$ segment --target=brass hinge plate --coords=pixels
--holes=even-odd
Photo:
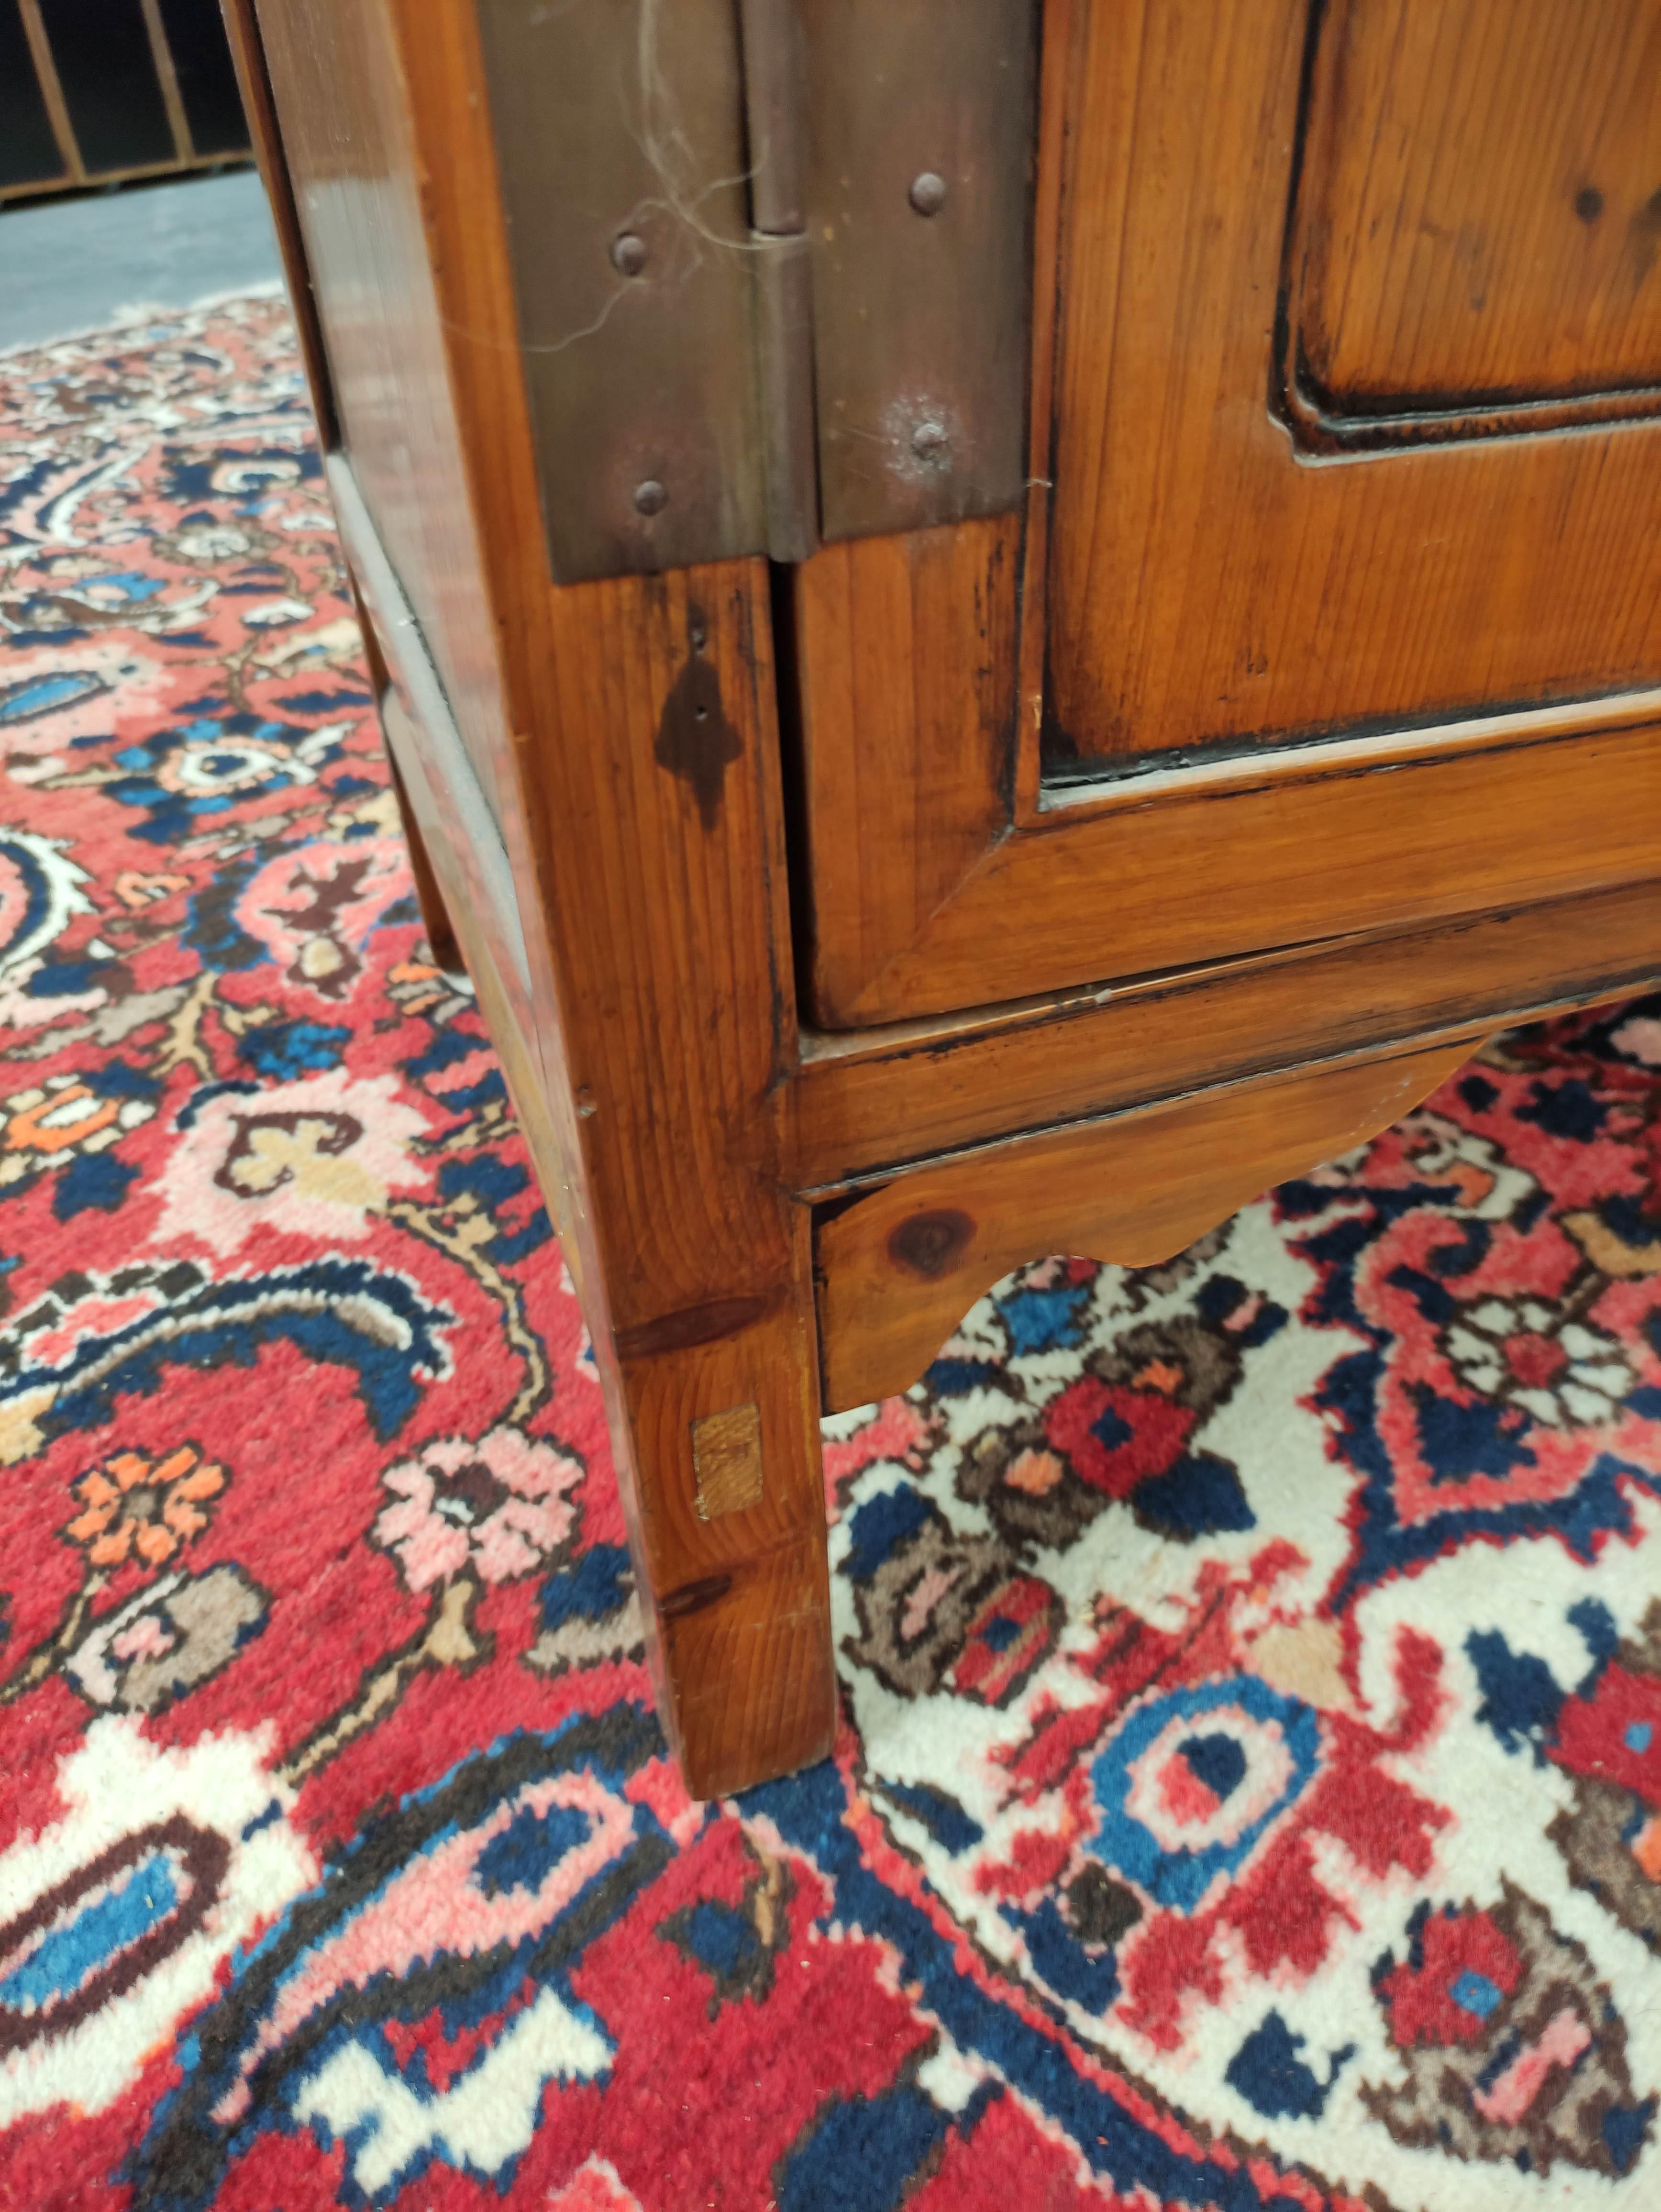
[[[802,0],[806,45],[806,204],[812,256],[815,385],[822,531],[827,539],[911,530],[1013,507],[1025,483],[1036,20],[1031,0]]]
[[[910,530],[1013,507],[1023,486],[1037,0],[478,0],[552,573],[561,582],[765,551],[782,562],[803,559],[819,539]]]

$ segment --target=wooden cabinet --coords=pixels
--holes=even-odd
[[[1375,1133],[1504,1023],[1637,988],[1661,963],[1661,0],[234,0],[228,11],[288,249],[344,542],[376,643],[387,733],[438,935],[453,927],[492,1030],[593,1330],[668,1726],[696,1791],[720,1793],[823,1753],[835,1723],[817,1415],[910,1383],[972,1300],[1008,1267],[1053,1249],[1140,1263],[1171,1254],[1262,1188]]]

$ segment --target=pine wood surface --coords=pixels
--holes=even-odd
[[[1661,3],[1493,6],[1485,0],[1340,0],[1314,14],[1305,0],[1218,0],[1196,9],[1117,0],[1089,10],[1060,276],[1062,314],[1056,371],[1046,720],[1085,757],[1129,757],[1470,713],[1655,684],[1661,671],[1661,423],[1400,447],[1334,465],[1301,464],[1269,398],[1289,193],[1305,126],[1299,98],[1307,41],[1323,83],[1361,47],[1388,52],[1397,73],[1423,47],[1442,120],[1433,155],[1409,160],[1363,224],[1348,224],[1330,193],[1370,160],[1375,193],[1391,156],[1369,155],[1395,111],[1382,81],[1354,82],[1338,161],[1303,179],[1310,237],[1327,240],[1324,296],[1394,293],[1388,343],[1445,371],[1458,350],[1502,386],[1532,377],[1569,304],[1555,289],[1557,246],[1527,269],[1528,314],[1501,313],[1506,288],[1449,289],[1427,226],[1467,228],[1473,244],[1489,242],[1498,192],[1570,251],[1596,246],[1575,193],[1634,159],[1657,163],[1652,91],[1610,112],[1576,109],[1563,90],[1576,47],[1633,46],[1627,31],[1661,26]],[[1645,273],[1630,320],[1646,350],[1661,336],[1661,283]],[[1547,153],[1542,122],[1578,118],[1585,135]]]
[[[409,756],[413,750],[413,738],[403,744],[395,741],[388,714],[402,715],[373,620],[354,577],[353,593],[372,688],[382,726],[389,771],[410,856],[412,879],[429,952],[438,968],[465,977],[465,964],[423,823],[417,816],[410,789]],[[429,803],[422,817],[430,820],[438,809]]]
[[[1552,0],[1391,0],[1385,6],[1340,0],[1320,28],[1312,64],[1292,245],[1290,328],[1324,409],[1357,422],[1418,415],[1429,419],[1395,434],[1424,437],[1529,407],[1539,426],[1652,406],[1661,398],[1661,314],[1649,279],[1661,240],[1661,13],[1647,0],[1600,0],[1592,7],[1565,7]]]
[[[283,154],[325,337],[334,410],[375,522],[439,666],[475,768],[499,820],[512,800],[512,786],[499,776],[490,732],[504,719],[493,622],[478,559],[468,457],[452,401],[443,313],[429,253],[427,201],[399,45],[382,0],[292,0],[259,13],[267,67],[282,125]]]
[[[321,445],[326,449],[338,443],[332,386],[292,183],[276,113],[262,32],[250,0],[222,0],[222,13],[244,113],[249,120],[251,143],[265,185],[295,326],[296,337]]]
[[[777,1092],[782,1169],[793,1188],[818,1193],[1013,1131],[1036,1130],[1208,1085],[1274,1074],[1301,1062],[1422,1037],[1475,1038],[1497,1028],[1640,991],[1661,969],[1661,881],[1617,890],[1134,980],[1127,984],[880,1029],[808,1036],[797,1079]]]
[[[1533,728],[1438,744],[1421,733],[1378,755],[1344,759],[1309,753],[1170,781],[1156,794],[1123,786],[1096,803],[1058,810],[993,847],[861,998],[862,1018],[901,1019],[1240,953],[1311,943],[1490,908],[1518,895],[1548,900],[1642,880],[1655,870],[1655,823],[1661,818],[1661,721],[1567,734],[1545,716]]]
[[[1018,515],[824,546],[794,573],[795,676],[807,813],[807,867],[817,1012],[827,1020],[857,1008],[896,948],[912,945],[1007,828],[1015,749],[1016,599],[1022,532]]]
[[[1264,1188],[1350,1149],[1417,1104],[1469,1054],[1468,1041],[1403,1055],[1306,1072],[1026,1138],[920,1168],[829,1212],[815,1229],[815,1257],[820,1281],[820,1348],[826,1409],[844,1410],[907,1388],[976,1298],[1017,1264],[1035,1255],[1067,1253],[1138,1267],[1167,1261]]]

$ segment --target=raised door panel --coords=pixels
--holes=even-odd
[[[1289,302],[1279,368],[1304,441],[1343,448],[1510,432],[1650,413],[1661,404],[1661,317],[1652,278],[1661,243],[1661,14],[1646,0],[1571,9],[1554,0],[1462,0],[1462,5],[1355,5],[1346,2],[1321,21],[1313,45],[1287,256]]]
[[[1661,6],[1657,0],[1258,0],[1183,8],[1092,10],[1062,259],[1045,735],[1050,770],[1075,775],[1175,756],[1329,736],[1625,690],[1661,678],[1661,424],[1647,420],[1661,356],[1661,276],[1654,264],[1661,168]],[[1540,424],[1597,414],[1573,432]]]

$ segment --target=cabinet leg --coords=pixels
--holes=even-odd
[[[600,586],[557,600],[575,629],[550,664],[576,686],[569,708],[576,738],[538,757],[544,776],[593,776],[600,788],[565,792],[549,887],[563,901],[556,912],[515,868],[521,934],[512,930],[458,829],[478,806],[458,795],[466,757],[443,696],[417,659],[405,659],[383,715],[419,868],[423,833],[593,1339],[663,1726],[694,1796],[721,1796],[818,1760],[832,1749],[836,1725],[810,1218],[779,1172],[773,1094],[794,1055],[772,697],[757,565],[737,563],[704,577]],[[415,627],[348,480],[333,483],[382,641],[392,648]],[[714,791],[676,767],[707,722],[720,749]],[[610,625],[613,647],[592,689],[582,657]]]
[[[411,858],[414,886],[432,959],[436,966],[451,974],[465,972],[465,963],[424,838],[392,746],[386,742],[383,726],[383,746]],[[380,638],[356,580],[348,573],[362,637],[365,660],[377,705],[377,713],[385,722],[380,703],[386,697],[392,682]]]
[[[798,1295],[771,1300],[751,1291],[620,1331],[615,1340],[623,1417],[619,1470],[652,1642],[661,1714],[694,1796],[718,1796],[812,1762],[830,1752],[837,1722],[812,1289],[803,1268]]]
[[[388,748],[386,757],[411,859],[414,887],[432,960],[437,967],[453,975],[465,972],[465,965],[425,842],[393,757]]]

